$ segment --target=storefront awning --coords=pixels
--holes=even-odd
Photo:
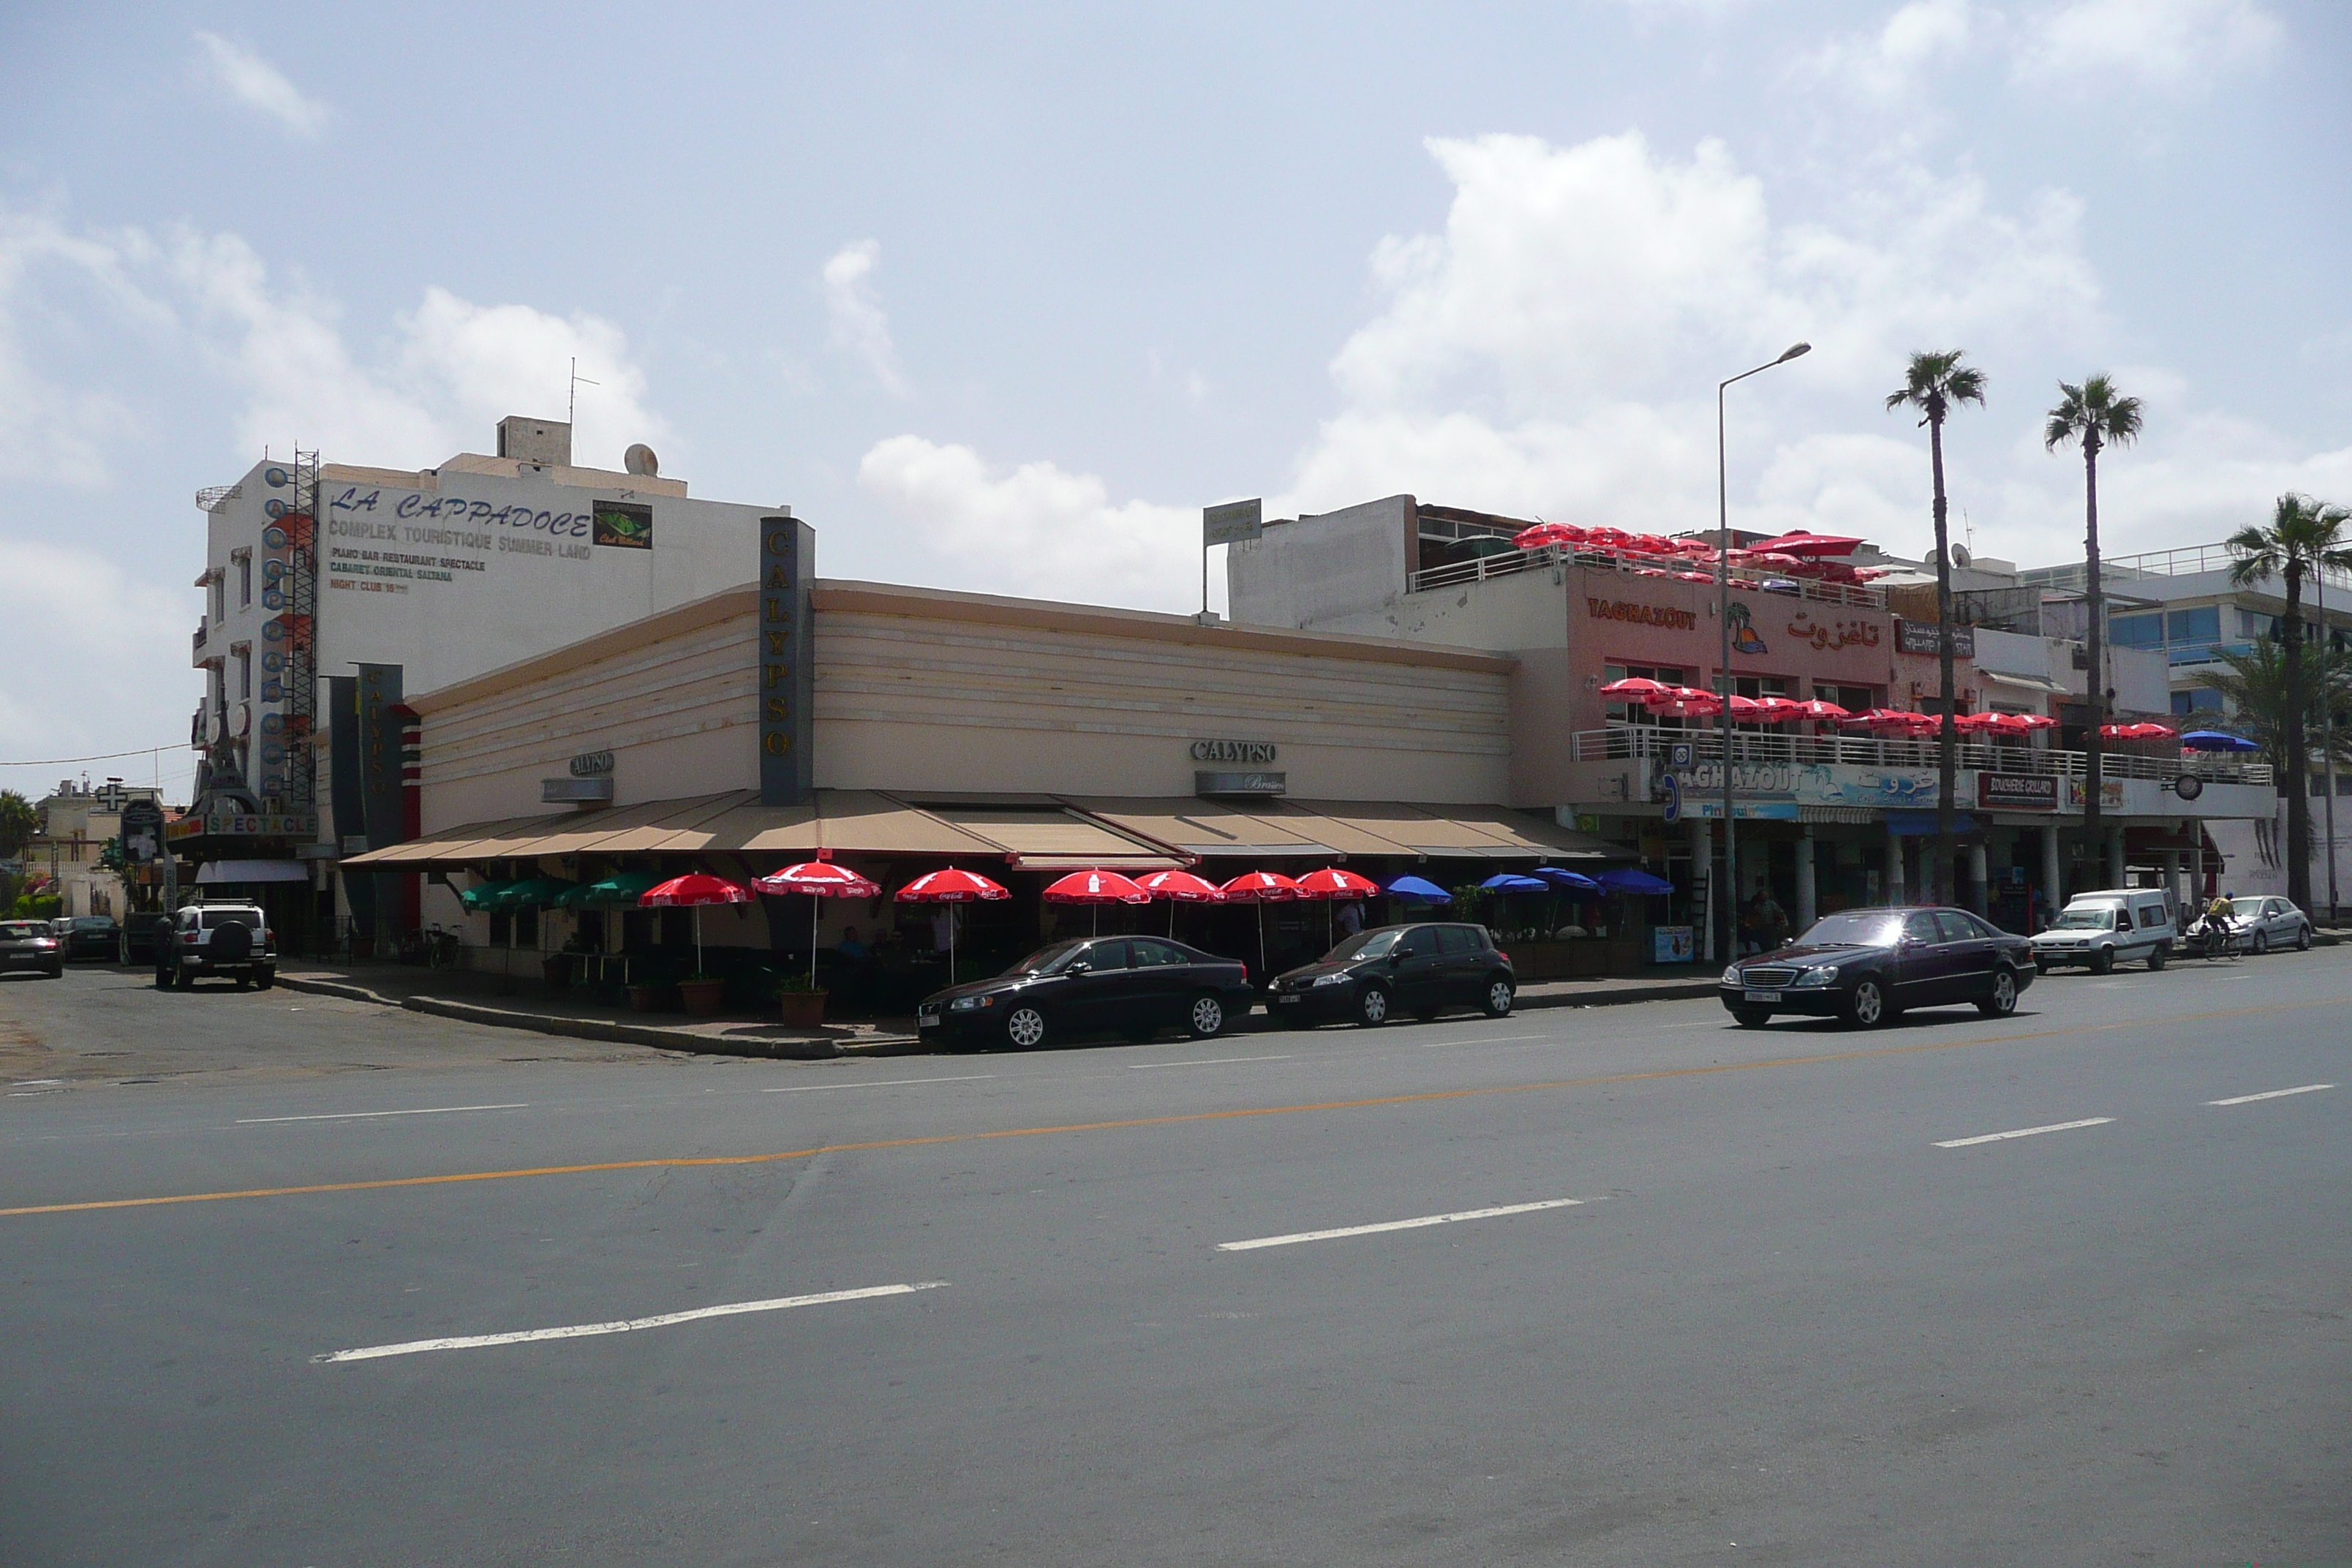
[[[292,860],[213,860],[201,866],[194,879],[197,886],[235,885],[272,882],[299,882],[310,880],[310,872],[306,864]]]
[[[1503,806],[1271,799],[1245,809],[1187,797],[1160,800],[1073,796],[1073,803],[1127,830],[1162,839],[1202,858],[1252,860],[1282,858],[1328,859],[1343,857],[1632,862],[1638,857],[1623,847]]]

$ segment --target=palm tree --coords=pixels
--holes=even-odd
[[[2263,636],[2244,651],[2215,649],[2221,668],[2200,674],[2200,680],[2224,700],[2227,729],[2256,743],[2281,779],[2292,771],[2288,764],[2286,658],[2283,640]],[[2323,644],[2307,648],[2303,679],[2311,691],[2304,717],[2307,737],[2310,728],[2320,723],[2324,707],[2332,706],[2336,719],[2327,745],[2339,765],[2352,766],[2352,654]]]
[[[1984,374],[1963,363],[1963,350],[1914,353],[1909,360],[1905,385],[1885,398],[1887,411],[1909,405],[1922,411],[1921,423],[1930,428],[1941,710],[1939,729],[1937,833],[1930,901],[1950,903],[1954,857],[1953,811],[1956,783],[1958,742],[1947,497],[1941,435],[1945,419],[1956,405],[1971,402],[1983,405]]]
[[[2105,445],[2130,445],[2142,430],[2141,400],[2119,395],[2108,376],[2097,374],[2078,385],[2061,382],[2062,401],[2047,414],[2044,449],[2053,451],[2061,443],[2078,442],[2083,452],[2085,474],[2085,570],[2087,682],[2090,713],[2084,742],[2085,760],[2084,826],[2094,866],[2103,864],[2105,852],[2102,842],[2103,769],[2100,729],[2107,721],[2109,695],[2104,667],[2104,605],[2099,550],[2096,479],[2098,453]]]
[[[2224,542],[2235,559],[2230,575],[2233,586],[2245,590],[2274,576],[2284,582],[2286,607],[2280,627],[2285,692],[2283,747],[2285,770],[2277,782],[2287,801],[2289,896],[2307,914],[2310,910],[2310,821],[2306,723],[2312,699],[2305,682],[2302,592],[2306,576],[2315,570],[2352,570],[2352,551],[2339,544],[2343,530],[2352,518],[2345,510],[2292,492],[2278,497],[2268,526],[2248,525]]]

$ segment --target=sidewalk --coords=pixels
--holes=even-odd
[[[335,966],[290,960],[278,970],[277,983],[289,990],[332,995],[495,1026],[696,1053],[805,1060],[838,1057],[934,1054],[933,1046],[917,1036],[912,1018],[847,1022],[808,1032],[744,1015],[690,1020],[680,1015],[635,1013],[565,995],[548,995],[531,982],[389,964]],[[1517,994],[1519,1009],[1607,1005],[1714,996],[1714,976],[1693,973],[1693,966],[1676,966],[1637,976],[1530,983]],[[1267,1032],[1278,1026],[1261,1012],[1233,1023],[1231,1034]]]

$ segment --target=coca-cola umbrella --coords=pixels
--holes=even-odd
[[[1250,903],[1262,906],[1265,902],[1296,900],[1300,895],[1297,883],[1281,874],[1261,870],[1243,874],[1223,885],[1221,891],[1227,901]],[[1255,911],[1261,952],[1261,973],[1266,969],[1266,961],[1263,911],[1262,907]]]
[[[1583,529],[1570,524],[1552,522],[1538,522],[1515,535],[1511,542],[1519,549],[1529,550],[1554,545],[1570,545],[1580,542],[1585,537]]]
[[[755,894],[737,882],[709,874],[691,873],[660,883],[642,893],[639,901],[643,907],[691,907],[694,910],[693,920],[698,978],[703,973],[703,958],[699,915],[700,908],[711,905],[746,904],[754,901]]]
[[[1334,939],[1334,917],[1331,905],[1338,901],[1361,899],[1381,891],[1377,882],[1340,868],[1333,867],[1315,870],[1297,879],[1299,898],[1325,901],[1327,913],[1327,943]]]
[[[1766,696],[1756,700],[1757,718],[1762,722],[1778,724],[1804,717],[1803,710],[1806,705],[1786,697],[1779,696]]]
[[[1150,893],[1122,874],[1100,869],[1075,871],[1046,887],[1042,896],[1046,902],[1093,907],[1094,934],[1099,934],[1099,909],[1106,904],[1140,905],[1150,901]]]
[[[1759,550],[1801,556],[1848,556],[1864,542],[1860,538],[1825,535],[1801,530],[1764,542],[1754,547]]]
[[[1653,694],[1669,692],[1675,689],[1665,683],[1647,678],[1634,677],[1614,681],[1600,689],[1600,696],[1643,700]]]
[[[951,868],[943,870],[926,873],[893,894],[895,901],[953,904],[979,901],[1000,901],[1011,897],[1007,889],[977,874]],[[951,985],[956,984],[955,940],[957,923],[950,910],[948,923]]]
[[[1826,700],[1816,698],[1798,704],[1794,717],[1815,721],[1841,721],[1853,717],[1851,710]]]
[[[1662,693],[1652,694],[1644,699],[1644,705],[1650,711],[1670,717],[1710,717],[1721,712],[1721,701],[1714,693],[1686,687],[1677,687]]]
[[[752,887],[762,892],[778,895],[806,894],[812,897],[812,936],[810,963],[811,989],[814,988],[816,978],[816,954],[819,934],[819,912],[824,897],[877,898],[881,890],[877,884],[844,867],[823,860],[793,865],[754,881]]]
[[[1169,935],[1173,936],[1175,907],[1178,902],[1223,902],[1224,895],[1216,885],[1188,871],[1171,869],[1150,873],[1134,879],[1152,899],[1167,900],[1170,906]]]

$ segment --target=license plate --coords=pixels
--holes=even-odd
[[[1299,994],[1284,994],[1278,995],[1276,999],[1277,1003],[1285,1005],[1297,1004],[1301,998]]]
[[[918,1021],[919,1028],[929,1028],[938,1026],[940,1021],[940,1017],[934,1014],[929,1016],[919,1016]]]
[[[1778,991],[1750,989],[1743,990],[1743,1001],[1750,1003],[1776,1003],[1781,999],[1781,993]]]

